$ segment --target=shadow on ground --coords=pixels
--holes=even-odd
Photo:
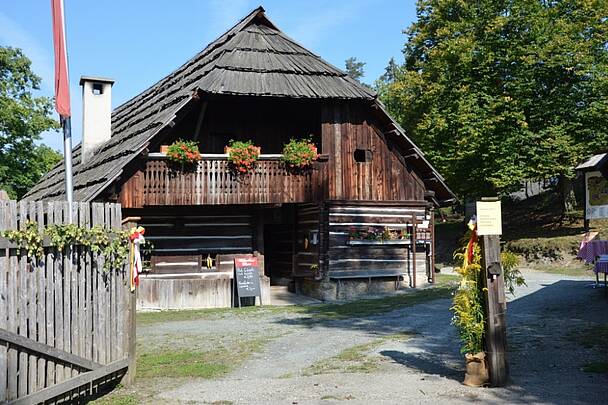
[[[602,325],[608,325],[608,301],[602,289],[591,288],[589,280],[557,280],[556,276],[547,276],[550,280],[543,284],[536,282],[529,287],[519,291],[520,295],[508,303],[507,319],[509,348],[508,355],[512,380],[510,385],[504,388],[491,390],[491,394],[498,402],[521,403],[536,402],[558,404],[602,403],[605,399],[604,388],[608,382],[608,374],[590,374],[582,371],[582,366],[601,357],[607,362],[606,353],[598,348],[585,347],[576,340],[581,332]],[[463,378],[463,357],[459,352],[459,342],[451,323],[450,300],[440,299],[375,315],[356,316],[352,318],[314,322],[319,313],[312,308],[309,318],[279,321],[293,323],[302,322],[324,328],[353,329],[379,335],[396,333],[408,330],[417,332],[417,336],[409,341],[405,350],[383,350],[380,354],[403,366],[429,376],[442,377],[461,382]]]

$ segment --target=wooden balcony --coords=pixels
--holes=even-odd
[[[286,169],[279,155],[261,155],[252,173],[237,176],[231,169],[225,154],[204,155],[194,168],[187,170],[174,169],[162,154],[150,154],[142,169],[134,174],[122,187],[119,200],[124,208],[137,208],[147,206],[182,205],[269,204],[315,202],[320,201],[326,194],[327,165],[325,161],[316,161],[310,170],[300,173],[294,173]]]

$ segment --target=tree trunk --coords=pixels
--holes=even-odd
[[[560,181],[562,196],[562,207],[564,216],[571,213],[575,210],[576,204],[576,198],[573,185],[572,179],[571,179],[563,175],[560,177]]]

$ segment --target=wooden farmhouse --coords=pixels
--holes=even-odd
[[[84,112],[83,142],[74,149],[74,200],[121,203],[124,217],[135,217],[146,230],[146,238],[154,244],[149,258],[150,276],[209,275],[221,270],[223,256],[257,252],[264,257],[264,274],[272,284],[287,285],[299,293],[329,300],[344,299],[360,294],[380,293],[434,281],[434,209],[455,199],[442,178],[398,124],[388,114],[373,91],[292,40],[272,23],[260,6],[183,65],[140,94],[111,111],[111,79],[82,77]],[[290,171],[281,160],[283,147],[291,138],[311,138],[321,154],[309,170]],[[235,175],[223,150],[230,140],[250,140],[262,150],[252,173]],[[189,170],[172,167],[161,150],[163,145],[169,145],[179,139],[196,141],[202,158]],[[24,197],[28,200],[65,200],[63,163],[58,165]]]

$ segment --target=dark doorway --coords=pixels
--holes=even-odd
[[[264,224],[264,243],[265,265],[265,275],[271,278],[271,285],[289,285],[292,280],[293,244],[293,224]]]

